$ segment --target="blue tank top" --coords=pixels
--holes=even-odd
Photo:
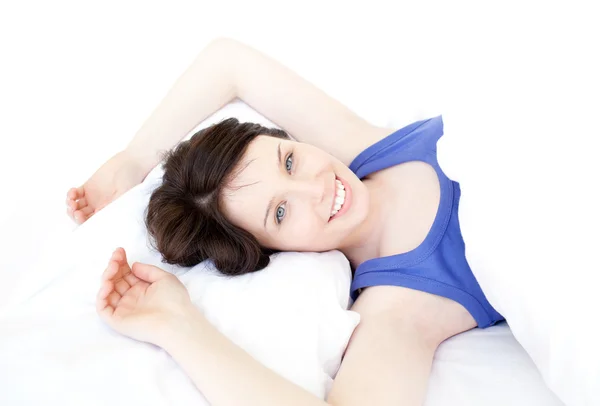
[[[355,158],[350,165],[350,169],[361,179],[377,171],[411,161],[422,161],[432,166],[437,174],[440,186],[440,203],[432,227],[422,243],[414,249],[405,253],[367,260],[357,267],[351,286],[351,298],[357,300],[361,288],[380,285],[395,285],[418,290],[445,297],[458,302],[470,312],[481,329],[490,326],[504,319],[489,303],[474,276],[466,260],[464,243],[459,226],[458,209],[460,194],[460,185],[445,175],[437,161],[437,141],[443,134],[443,125],[442,116],[413,123],[396,131],[366,149]]]

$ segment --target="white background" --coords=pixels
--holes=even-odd
[[[240,39],[276,57],[374,123],[388,124],[432,111],[454,116],[462,138],[476,140],[464,154],[478,155],[478,147],[493,145],[515,154],[506,156],[507,171],[515,161],[530,162],[540,175],[561,166],[567,149],[571,157],[562,186],[575,185],[581,198],[571,200],[555,215],[563,219],[593,207],[596,182],[577,183],[578,174],[594,170],[591,162],[598,159],[598,47],[598,15],[590,3],[558,2],[422,2],[407,3],[368,1],[237,2],[225,1],[117,1],[89,2],[61,1],[2,1],[0,8],[0,189],[0,265],[24,262],[44,237],[58,228],[69,228],[64,205],[66,190],[85,181],[100,164],[126,145],[175,80],[209,40],[222,35]],[[555,158],[545,160],[546,169],[540,167],[534,156],[518,154],[523,145],[544,151],[551,146]],[[579,232],[597,238],[582,216]]]

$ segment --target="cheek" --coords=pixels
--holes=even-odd
[[[324,232],[322,222],[317,221],[314,217],[307,217],[294,219],[294,221],[287,224],[285,236],[285,241],[281,241],[281,244],[285,246],[287,250],[308,250],[318,248],[319,243],[324,237]]]
[[[308,216],[301,219],[297,219],[297,220],[293,226],[294,234],[299,238],[303,240],[308,240],[313,239],[319,235],[323,233],[323,228],[322,221],[318,221],[313,217],[308,217]]]

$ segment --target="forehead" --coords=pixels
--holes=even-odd
[[[249,193],[243,190],[260,188],[265,177],[276,174],[278,167],[278,148],[283,149],[285,140],[269,136],[259,136],[250,143],[242,158],[232,173],[232,178],[229,183],[229,188],[234,192]]]
[[[267,136],[260,136],[251,142],[243,157],[233,172],[233,176],[223,194],[223,201],[225,213],[233,223],[246,229],[252,231],[263,228],[264,215],[269,201],[273,197],[274,183],[277,178],[279,165],[277,151],[281,144],[282,154],[286,142],[291,142],[283,139]]]

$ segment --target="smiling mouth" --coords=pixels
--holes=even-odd
[[[330,220],[340,211],[341,211],[344,206],[346,199],[346,192],[345,187],[341,181],[336,177],[335,180],[335,189],[334,198],[330,214]]]

